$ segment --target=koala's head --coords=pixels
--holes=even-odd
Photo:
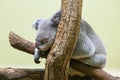
[[[57,29],[60,19],[61,15],[61,14],[60,10],[59,12],[55,14],[52,18],[48,19],[39,19],[35,20],[35,21],[32,26],[37,30],[36,37],[35,41],[36,47],[37,48],[41,51],[45,51],[49,50],[52,46],[54,41]]]

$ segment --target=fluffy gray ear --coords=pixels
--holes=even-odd
[[[61,10],[58,11],[58,12],[53,15],[50,19],[51,25],[56,26],[59,24],[61,17]]]
[[[32,25],[34,29],[35,28],[37,31],[39,27],[39,24],[45,19],[36,19],[33,23]]]

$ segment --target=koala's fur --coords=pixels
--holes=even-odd
[[[103,68],[105,66],[106,60],[106,50],[101,40],[91,27],[86,21],[82,20],[81,21],[81,27],[79,35],[79,38],[77,42],[76,47],[72,56],[72,58],[77,60],[81,62],[90,66],[92,66],[98,68]],[[49,51],[53,44],[57,30],[58,25],[60,20],[61,15],[61,11],[58,11],[54,16],[49,19],[37,19],[33,24],[33,28],[34,26],[37,31],[36,38],[36,45],[34,57],[36,63],[39,63],[39,59],[40,55],[48,54]],[[45,52],[46,51],[48,52]]]

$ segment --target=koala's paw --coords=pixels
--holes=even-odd
[[[39,63],[40,63],[39,59],[40,57],[39,53],[40,55],[40,53],[38,49],[36,47],[35,49],[34,58],[34,62],[38,64]]]
[[[34,62],[38,64],[39,63],[40,63],[39,59],[39,57],[40,59],[39,54],[35,54],[37,55],[34,55]]]

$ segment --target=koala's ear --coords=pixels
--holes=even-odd
[[[52,26],[57,26],[59,24],[61,17],[61,10],[58,11],[58,12],[53,15],[50,19],[50,22]]]
[[[34,30],[38,30],[38,26],[32,24],[32,27],[36,29]]]
[[[35,28],[37,31],[39,27],[39,24],[45,19],[36,19],[33,23],[32,25],[34,29]]]

